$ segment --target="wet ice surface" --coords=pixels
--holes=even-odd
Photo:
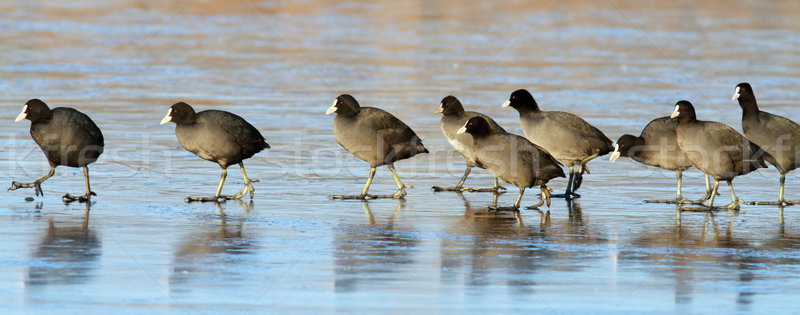
[[[771,313],[792,312],[800,285],[800,216],[796,208],[744,206],[739,214],[694,212],[677,215],[674,206],[642,203],[643,199],[674,196],[674,174],[622,160],[611,165],[604,157],[591,163],[577,203],[555,199],[549,215],[525,210],[518,216],[485,212],[493,197],[486,193],[433,193],[428,187],[455,184],[464,166],[440,133],[434,110],[444,95],[457,94],[468,109],[488,113],[512,132],[520,132],[517,113],[499,106],[515,88],[528,87],[544,109],[577,112],[614,139],[625,133],[637,133],[649,120],[669,114],[678,99],[693,100],[700,118],[725,122],[740,130],[740,108],[729,99],[737,82],[750,81],[763,109],[796,119],[798,50],[800,5],[791,1],[763,3],[667,2],[602,2],[591,5],[566,0],[553,3],[503,2],[310,2],[273,4],[217,1],[143,3],[81,1],[64,3],[7,2],[2,5],[0,79],[4,138],[0,158],[7,180],[30,181],[46,173],[47,164],[27,133],[28,122],[10,123],[27,99],[38,97],[54,106],[71,105],[89,114],[105,133],[106,153],[91,168],[96,199],[87,218],[83,204],[62,204],[59,195],[83,191],[82,177],[77,169],[62,168],[43,186],[47,197],[26,203],[33,190],[6,191],[0,211],[0,303],[2,312],[145,313],[302,311],[478,311],[716,313],[744,312]],[[337,94],[353,93],[364,106],[377,105],[396,114],[416,130],[432,153],[396,164],[400,175],[412,186],[406,201],[329,201],[328,193],[358,193],[369,169],[338,147],[331,134],[332,117],[322,115]],[[219,179],[219,168],[179,148],[172,125],[158,126],[168,106],[181,99],[200,109],[217,108],[236,112],[259,128],[273,148],[245,162],[251,177],[261,179],[253,203],[184,204],[185,195],[212,194]],[[746,200],[773,199],[777,194],[777,173],[772,168],[737,179],[738,193]],[[391,193],[395,188],[388,170],[380,168],[372,193]],[[694,170],[685,175],[685,192],[693,198],[701,195],[702,177]],[[489,187],[492,177],[476,169],[467,184]],[[790,172],[786,196],[800,199],[800,181]],[[233,167],[225,191],[234,193],[242,183]],[[516,188],[499,197],[500,204],[513,204]],[[534,204],[538,197],[530,191],[522,203]],[[563,179],[551,182],[557,192],[566,185]],[[719,200],[728,202],[726,188]]]

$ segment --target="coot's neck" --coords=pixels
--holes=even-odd
[[[627,151],[633,150],[635,147],[634,154],[642,152],[646,144],[644,138],[640,136],[634,138],[633,143],[628,149]],[[627,154],[624,156],[628,156]]]
[[[691,111],[682,116],[678,117],[679,125],[684,125],[693,123],[697,121],[696,114],[694,111]]]
[[[446,110],[443,111],[443,115],[446,116],[458,116],[464,113],[465,111],[463,107],[459,102],[455,102],[455,103],[449,105]]]
[[[755,96],[751,94],[749,95],[741,95],[738,99],[739,104],[743,111],[743,119],[747,119],[749,118],[754,119],[758,119],[758,115],[759,111]]]
[[[535,99],[532,98],[528,101],[523,101],[522,105],[516,107],[520,115],[533,114],[540,112],[540,110],[538,104],[535,100]]]

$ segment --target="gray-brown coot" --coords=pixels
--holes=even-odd
[[[739,209],[741,200],[736,196],[732,182],[735,177],[747,174],[759,168],[766,168],[765,160],[774,165],[774,158],[732,128],[719,122],[698,120],[693,105],[684,99],[676,103],[674,111],[670,117],[678,120],[679,124],[676,130],[678,145],[695,167],[715,178],[715,182],[708,207],[713,208],[714,199],[721,180],[725,180],[729,184],[732,202],[722,208],[734,210]]]
[[[788,205],[800,203],[800,201],[784,201],[785,174],[800,166],[800,160],[797,156],[800,145],[800,125],[790,119],[759,110],[753,90],[749,83],[741,83],[736,86],[732,99],[737,100],[743,111],[742,118],[742,127],[746,137],[755,143],[771,155],[777,162],[776,167],[780,174],[780,184],[778,201],[766,202],[753,202],[753,204],[764,205]]]
[[[95,123],[86,115],[72,108],[58,107],[51,109],[42,101],[38,99],[30,99],[25,105],[15,121],[26,119],[31,121],[30,133],[45,155],[50,165],[49,173],[43,177],[31,183],[23,183],[13,182],[9,190],[15,190],[19,188],[34,188],[37,196],[43,196],[41,183],[53,176],[56,167],[61,165],[82,168],[85,178],[86,193],[81,196],[64,195],[63,199],[67,201],[88,201],[95,193],[91,190],[88,165],[96,161],[103,152],[104,148],[104,141],[102,133]]]
[[[541,201],[536,205],[527,208],[534,209],[546,203],[550,207],[550,189],[546,185],[551,178],[566,177],[560,163],[544,149],[532,143],[527,138],[505,132],[493,132],[487,120],[482,117],[471,117],[457,133],[468,133],[472,135],[477,159],[495,176],[519,188],[519,193],[514,206],[497,208],[505,210],[515,210],[519,208],[525,188],[540,186],[541,192]]]
[[[331,195],[331,199],[351,199],[388,198],[403,199],[406,194],[406,187],[399,178],[393,165],[394,162],[412,157],[418,154],[428,152],[415,132],[396,117],[381,109],[370,107],[361,107],[354,97],[346,93],[337,97],[330,108],[326,111],[326,115],[336,113],[334,120],[334,134],[337,142],[346,150],[365,162],[369,163],[371,168],[369,177],[360,195]],[[386,164],[394,176],[398,190],[391,195],[377,195],[367,194],[376,172],[376,167]]]
[[[499,180],[495,176],[493,188],[467,188],[463,187],[465,182],[473,167],[485,168],[477,159],[472,137],[469,133],[458,134],[457,131],[465,124],[467,120],[473,117],[481,117],[486,120],[492,133],[506,132],[501,126],[488,116],[477,112],[469,111],[465,111],[462,104],[455,96],[449,95],[442,99],[439,107],[433,114],[442,114],[441,125],[442,132],[448,141],[463,157],[467,165],[464,174],[455,187],[444,187],[434,186],[433,191],[459,191],[482,192],[495,192],[506,188],[499,184]]]
[[[506,107],[511,106],[519,112],[521,125],[525,135],[530,141],[551,153],[553,157],[567,165],[570,171],[570,175],[565,193],[561,195],[553,195],[553,197],[563,197],[567,198],[580,197],[576,192],[582,183],[582,176],[584,172],[589,173],[586,164],[593,159],[613,151],[612,141],[598,129],[578,116],[570,113],[558,111],[542,111],[529,91],[521,89],[513,92],[510,97],[502,106]]]
[[[650,121],[641,132],[640,136],[626,134],[620,137],[614,146],[614,150],[609,159],[612,163],[620,157],[629,157],[639,163],[664,169],[675,171],[677,180],[676,199],[670,200],[645,200],[645,202],[656,203],[703,203],[710,197],[711,189],[708,175],[704,175],[706,183],[706,194],[699,201],[691,201],[682,196],[682,173],[692,165],[678,146],[676,130],[678,126],[678,121],[665,116]]]
[[[265,139],[257,129],[241,117],[229,112],[217,110],[208,110],[197,112],[189,105],[183,102],[178,102],[170,107],[167,114],[161,121],[161,125],[171,122],[176,124],[175,132],[179,143],[182,147],[203,159],[217,163],[222,169],[221,180],[213,197],[186,197],[187,201],[218,201],[242,198],[249,191],[251,200],[254,195],[254,188],[252,183],[259,180],[249,178],[246,173],[243,160],[247,159],[266,148],[270,148]],[[234,195],[222,195],[221,191],[226,179],[228,166],[238,164],[243,175],[244,187]]]

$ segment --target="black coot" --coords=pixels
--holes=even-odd
[[[800,125],[790,119],[759,110],[753,90],[749,83],[740,83],[736,87],[733,99],[738,101],[743,111],[742,120],[742,127],[746,137],[770,154],[776,161],[776,166],[780,174],[780,180],[779,197],[777,202],[754,202],[754,204],[771,205],[788,205],[800,203],[800,201],[784,201],[785,174],[800,166],[800,159],[796,156],[800,146]]]
[[[721,208],[738,209],[740,200],[735,194],[732,182],[735,177],[747,174],[759,168],[766,168],[765,160],[773,164],[774,158],[729,126],[718,122],[697,120],[694,107],[690,102],[683,100],[677,102],[670,118],[677,118],[679,124],[676,130],[678,145],[694,167],[715,178],[715,183],[708,207],[713,207],[714,198],[719,187],[719,181],[724,180],[728,182],[733,202]]]
[[[207,160],[218,163],[222,170],[221,180],[213,197],[186,197],[187,201],[215,201],[235,199],[240,199],[249,191],[251,200],[254,195],[254,188],[251,184],[259,180],[248,178],[242,161],[249,158],[266,148],[270,147],[258,130],[241,117],[229,112],[217,110],[207,110],[196,113],[191,106],[182,101],[171,106],[167,114],[161,121],[162,125],[173,121],[176,125],[176,136],[182,147],[200,157]],[[227,175],[227,167],[235,164],[239,164],[244,180],[244,187],[236,195],[220,195]]]
[[[389,113],[381,109],[369,107],[360,107],[355,98],[348,94],[344,94],[337,97],[332,106],[326,111],[326,115],[336,113],[334,121],[334,134],[337,142],[346,150],[360,159],[369,163],[371,168],[369,177],[361,194],[352,196],[338,195],[330,196],[334,199],[395,198],[400,200],[406,195],[405,186],[398,177],[393,162],[409,158],[421,153],[429,153],[421,141],[411,128]],[[393,175],[398,187],[397,191],[391,195],[370,195],[368,191],[375,174],[377,166],[387,165]]]
[[[676,200],[647,200],[644,202],[685,203],[703,203],[710,197],[711,189],[708,175],[705,175],[706,183],[706,195],[698,201],[691,201],[682,196],[682,173],[692,165],[678,145],[676,132],[678,121],[669,117],[661,117],[653,120],[647,124],[638,137],[628,134],[621,136],[614,146],[615,150],[608,159],[612,162],[616,161],[620,156],[629,157],[638,163],[675,171],[677,179]]]
[[[525,188],[537,186],[541,187],[541,200],[538,204],[527,208],[537,208],[545,203],[550,206],[550,189],[546,185],[550,179],[565,176],[560,163],[544,149],[532,143],[523,137],[505,132],[492,132],[488,121],[482,117],[471,117],[457,133],[468,133],[473,136],[476,155],[478,160],[495,176],[518,187],[519,194],[513,207],[503,208],[515,210],[519,208]]]
[[[511,106],[519,112],[521,125],[526,136],[530,141],[551,153],[553,157],[567,165],[570,171],[570,175],[565,194],[556,196],[569,198],[574,197],[581,197],[576,192],[582,181],[582,174],[588,171],[586,164],[593,159],[613,151],[612,141],[599,130],[578,116],[570,113],[558,111],[542,111],[529,91],[521,89],[512,93],[509,99],[504,103],[503,107]]]
[[[55,168],[60,165],[72,167],[81,167],[85,176],[86,194],[81,196],[64,195],[63,198],[68,201],[88,201],[95,193],[91,191],[88,165],[96,161],[103,152],[104,148],[104,141],[102,133],[95,123],[86,115],[74,109],[65,107],[59,107],[51,109],[42,101],[38,99],[31,99],[24,106],[16,121],[27,119],[31,121],[30,133],[45,155],[50,165],[50,170],[47,175],[31,183],[19,183],[14,181],[8,190],[15,190],[19,188],[35,188],[35,194],[43,196],[40,184],[54,175]]]
[[[441,121],[441,129],[448,141],[463,157],[467,165],[466,169],[463,176],[455,187],[445,187],[433,186],[434,191],[460,191],[483,192],[494,192],[505,188],[499,185],[498,177],[495,177],[493,188],[463,188],[464,183],[471,171],[473,167],[485,168],[477,159],[475,149],[471,135],[467,133],[457,134],[457,131],[465,124],[467,120],[473,117],[481,117],[486,120],[492,133],[501,132],[506,132],[503,128],[488,116],[480,113],[469,111],[465,111],[461,103],[455,96],[450,95],[442,99],[439,107],[434,113],[443,115]]]

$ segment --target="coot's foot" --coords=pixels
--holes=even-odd
[[[346,200],[351,199],[366,200],[368,196],[367,194],[361,194],[359,195],[330,195],[329,198],[335,200]]]
[[[96,193],[92,192],[91,192],[84,195],[78,196],[74,196],[68,193],[63,196],[62,199],[66,202],[72,202],[77,201],[83,203],[83,202],[87,202],[91,200],[91,196],[96,196]]]
[[[231,196],[226,196],[229,197],[234,197],[232,198],[227,198],[228,200],[235,199],[241,199],[246,194],[247,194],[249,190],[250,198],[251,199],[255,198],[254,197],[254,191],[255,191],[254,187],[251,183],[258,182],[260,181],[257,179],[249,179],[245,184],[241,191],[236,194],[237,195]]]
[[[787,206],[791,206],[796,204],[800,202],[796,201],[757,201],[753,202],[748,202],[744,204],[751,205],[774,205]]]
[[[226,201],[234,198],[228,198],[233,196],[223,196],[201,197],[197,197],[189,196],[185,198],[185,201],[189,203],[194,202],[217,202],[217,203]]]
[[[581,196],[580,194],[574,193],[568,194],[564,193],[566,194],[558,194],[552,195],[549,197],[554,198],[560,198],[571,199],[580,198]]]
[[[738,201],[737,202],[733,202],[729,204],[724,206],[714,207],[714,209],[721,210],[719,209],[726,210],[730,210],[737,211],[740,209],[740,205]]]
[[[499,187],[487,188],[463,188],[463,191],[468,192],[493,192],[504,193],[506,189],[506,188],[502,186],[497,186]]]
[[[490,188],[478,188],[458,186],[454,187],[447,187],[433,186],[432,188],[434,192],[452,191],[463,192],[503,192],[507,189],[505,187],[501,186]]]
[[[501,212],[502,211],[507,211],[518,212],[519,210],[519,208],[514,206],[507,206],[501,207],[495,206],[491,206],[487,208],[489,209],[489,210]]]
[[[13,180],[10,188],[8,188],[8,191],[16,190],[20,188],[34,188],[35,190],[35,194],[37,197],[39,196],[43,197],[44,196],[39,182],[27,183],[21,183]]]
[[[652,200],[645,200],[642,202],[649,203],[656,203],[677,204],[701,204],[705,201],[692,201],[684,197],[683,197],[679,199],[674,199]]]
[[[433,186],[432,189],[434,192],[453,191],[461,192],[464,189],[463,186],[447,187]]]
[[[384,198],[399,199],[404,199],[404,198],[407,194],[405,188],[401,188],[397,190],[397,191],[390,195],[377,195],[367,194],[367,196],[371,199],[380,199]],[[405,187],[409,187],[411,186],[407,186]]]

